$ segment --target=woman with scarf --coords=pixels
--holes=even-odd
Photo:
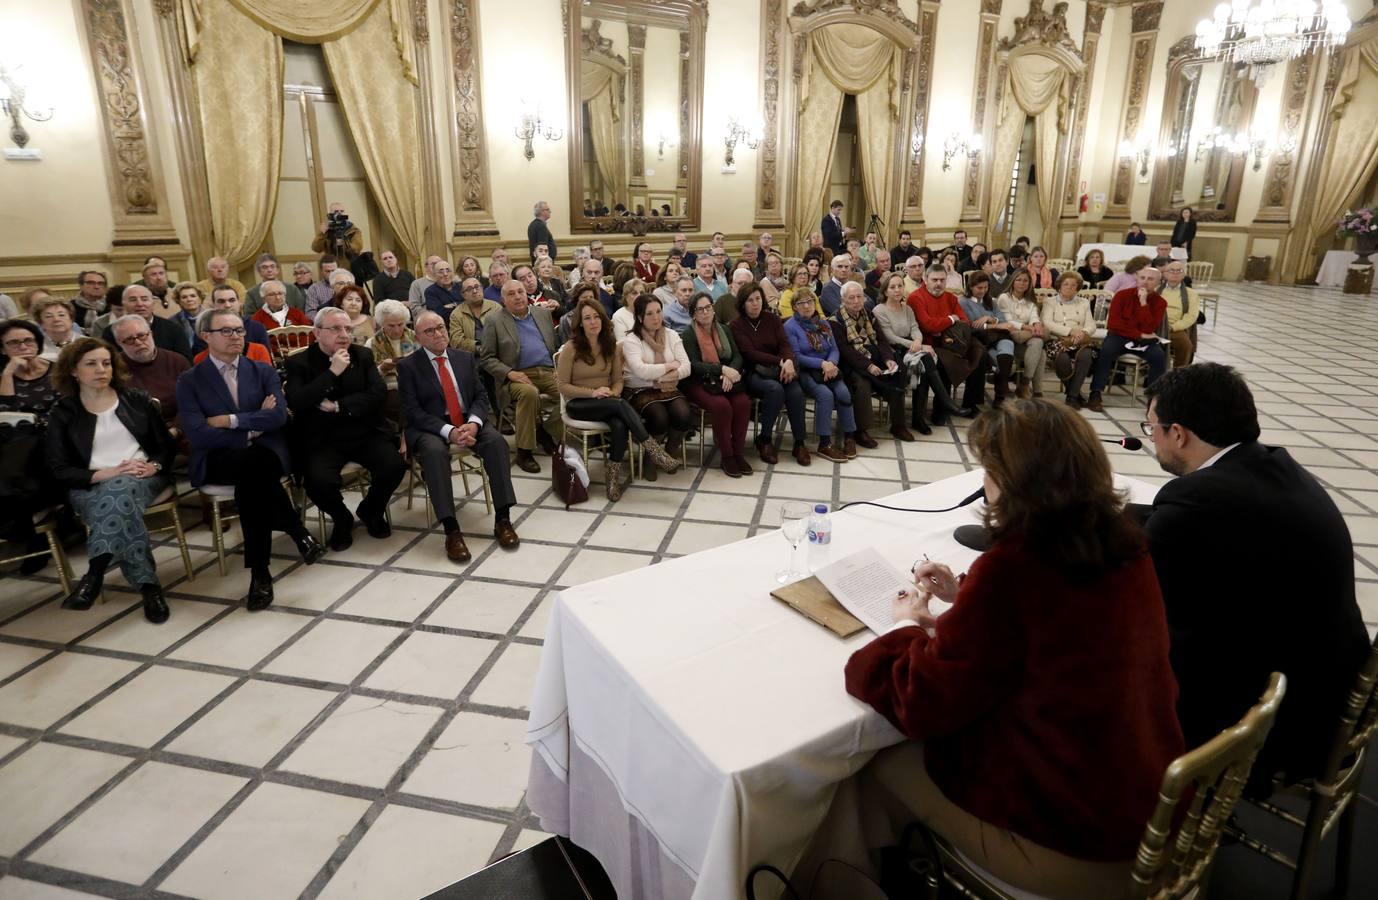
[[[854,412],[857,424],[855,440],[859,446],[872,449],[879,444],[868,432],[874,416],[871,400],[872,390],[878,391],[884,398],[889,408],[890,434],[900,441],[911,442],[916,438],[903,424],[905,389],[909,381],[908,371],[895,358],[887,342],[881,340],[879,328],[871,312],[865,308],[866,298],[861,285],[856,282],[849,282],[842,287],[842,304],[831,323],[854,400]]]
[[[684,336],[684,348],[691,364],[691,377],[682,383],[684,392],[691,402],[707,412],[712,423],[714,442],[720,452],[720,463],[724,473],[734,478],[752,474],[753,470],[743,455],[745,446],[747,427],[751,419],[751,401],[745,390],[743,358],[729,329],[717,321],[713,298],[702,291],[690,300],[691,324]]]
[[[1053,289],[1056,285],[1060,274],[1057,269],[1051,268],[1048,264],[1048,256],[1046,250],[1040,246],[1036,246],[1030,251],[1029,260],[1026,270],[1030,275],[1033,289]]]
[[[793,315],[785,324],[785,332],[791,344],[800,373],[801,388],[815,400],[815,428],[818,438],[817,454],[834,462],[844,462],[857,455],[854,437],[856,429],[852,397],[840,368],[840,351],[832,330],[827,321],[817,314],[817,298],[809,288],[798,288],[793,298]],[[844,445],[840,448],[832,444],[832,415],[835,406],[837,411],[838,425],[844,436]]]
[[[940,377],[936,350],[926,343],[913,311],[906,302],[905,275],[895,271],[885,276],[881,284],[885,301],[874,308],[873,315],[884,339],[909,369],[912,389],[910,427],[924,436],[933,433],[925,417],[930,389],[934,397],[933,424],[944,425],[949,414],[970,418],[973,414],[970,409],[959,407],[951,398]]]
[[[624,368],[623,395],[642,418],[648,432],[654,436],[665,435],[662,443],[667,455],[681,458],[684,435],[692,425],[692,410],[688,401],[678,388],[679,383],[690,375],[691,364],[679,335],[672,329],[665,327],[662,313],[663,305],[656,296],[642,294],[633,306],[636,324],[621,344]],[[591,284],[587,293],[575,290],[576,304],[586,297],[598,297]],[[643,472],[647,480],[656,480],[656,468],[648,465]]]

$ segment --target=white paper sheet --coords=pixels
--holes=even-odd
[[[892,605],[899,592],[914,590],[912,579],[906,578],[881,556],[874,547],[868,547],[820,569],[815,574],[840,604],[877,635],[884,633],[893,624]]]

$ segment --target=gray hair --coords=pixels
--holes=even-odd
[[[352,273],[348,269],[340,268],[332,272],[329,278],[329,286],[334,287],[341,283],[355,284],[356,281]]]
[[[117,332],[120,326],[132,324],[136,323],[144,327],[144,329],[151,332],[151,328],[148,322],[141,316],[133,314],[127,314],[114,319],[110,324],[111,332],[118,338]]]
[[[324,328],[326,319],[330,316],[335,314],[342,315],[348,320],[350,318],[348,313],[340,307],[330,306],[324,306],[316,314],[314,318],[313,323],[316,328]]]
[[[533,207],[533,216],[538,216],[544,208],[547,208],[549,204],[545,201],[537,201]]]
[[[259,270],[264,263],[271,262],[275,264],[279,262],[273,254],[264,252],[256,258],[255,265],[255,270]]]
[[[299,261],[294,264],[293,269],[294,273],[298,273],[305,272],[309,274],[311,270],[310,266],[305,261]]]
[[[924,274],[929,275],[939,274],[945,276],[947,275],[947,270],[939,264],[935,264],[929,266]]]
[[[848,296],[852,293],[863,293],[863,287],[861,283],[854,281],[849,281],[841,287],[840,293],[844,298]]]
[[[400,316],[404,322],[410,323],[411,313],[407,305],[399,301],[391,299],[385,299],[377,304],[374,311],[375,323],[380,329],[391,317]]]
[[[573,260],[579,262],[589,257],[590,252],[587,246],[581,246],[575,248],[573,251]]]
[[[833,258],[830,264],[830,270],[835,271],[839,270],[844,266],[851,263],[850,257],[843,254],[839,254]]]
[[[904,261],[904,267],[907,269],[913,266],[921,267],[923,262],[922,256],[912,255]]]
[[[681,275],[678,279],[676,279],[675,285],[677,288],[680,283],[688,282],[692,287],[694,280],[691,276],[685,275]]]
[[[269,285],[275,285],[282,289],[285,295],[286,292],[285,288],[286,288],[285,284],[280,280],[276,279],[270,279],[261,283],[260,288],[260,296]]]
[[[490,264],[488,271],[488,277],[491,279],[496,273],[500,272],[504,274],[510,274],[510,270],[509,267],[501,263],[495,261]]]
[[[216,316],[228,316],[236,319],[239,324],[243,325],[243,319],[230,310],[211,308],[200,312],[196,319],[195,327],[198,334],[211,331]]]

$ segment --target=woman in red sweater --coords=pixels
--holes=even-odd
[[[1051,898],[1122,896],[1135,852],[1155,802],[1165,767],[1185,749],[1175,710],[1177,688],[1169,661],[1169,639],[1161,594],[1141,530],[1126,517],[1102,446],[1090,425],[1068,407],[1040,400],[1017,400],[986,414],[971,425],[970,447],[985,469],[986,521],[994,543],[961,580],[942,564],[924,563],[914,573],[920,590],[895,601],[895,627],[853,655],[846,668],[846,690],[878,711],[914,742],[881,752],[861,775],[862,814],[886,814],[895,833],[917,818],[989,872],[1016,886]],[[927,611],[932,595],[955,605],[939,619]]]
[[[1167,370],[1167,342],[1160,342],[1157,332],[1163,325],[1167,307],[1166,299],[1157,293],[1162,277],[1158,269],[1145,266],[1136,273],[1137,287],[1120,290],[1112,297],[1107,326],[1108,333],[1101,345],[1086,407],[1099,413],[1103,408],[1102,391],[1108,382],[1115,362],[1123,355],[1130,354],[1141,357],[1150,367],[1146,385],[1151,385]]]

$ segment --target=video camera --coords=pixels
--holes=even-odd
[[[336,241],[345,240],[353,225],[345,211],[328,212],[327,223],[327,233],[331,240]]]

